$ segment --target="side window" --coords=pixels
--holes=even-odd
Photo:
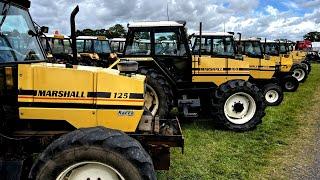
[[[55,54],[63,53],[63,43],[61,39],[53,39],[53,43],[52,52]]]
[[[201,40],[201,54],[205,55],[209,55],[211,54],[211,50],[212,40],[213,39],[203,38]],[[200,43],[200,38],[197,38],[195,44],[193,52],[194,54],[198,54],[199,53]]]
[[[130,39],[130,41],[126,49],[125,55],[150,55],[151,53],[151,45],[150,32],[134,32],[133,35],[132,39]]]
[[[84,40],[76,40],[77,51],[80,53],[82,53],[84,50]]]
[[[159,55],[178,56],[184,56],[186,53],[185,47],[183,43],[179,41],[179,38],[175,32],[156,32],[158,33],[154,33],[155,39],[155,55]]]

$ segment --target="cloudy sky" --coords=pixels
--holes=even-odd
[[[169,14],[170,20],[186,20],[189,32],[197,31],[200,21],[203,21],[204,31],[223,31],[225,26],[226,31],[242,32],[247,37],[255,36],[273,39],[278,38],[288,38],[294,40],[302,39],[303,34],[312,31],[320,31],[320,0],[54,0],[31,0],[31,14],[36,22],[41,25],[45,25],[50,27],[51,31],[58,30],[63,33],[68,34],[70,29],[69,22],[69,17],[73,8],[78,4],[80,8],[76,21],[78,29],[90,28],[95,29],[107,28],[117,23],[125,25],[129,22],[135,21],[160,20],[167,20],[167,3],[169,8]]]

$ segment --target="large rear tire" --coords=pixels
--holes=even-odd
[[[308,73],[305,67],[299,64],[297,64],[293,66],[292,70],[293,74],[291,75],[297,79],[299,83],[301,83],[305,82],[308,76]]]
[[[139,142],[122,132],[101,127],[94,127],[96,128],[79,129],[60,137],[48,146],[45,151],[41,153],[37,160],[34,164],[28,178],[40,180],[60,180],[67,179],[71,180],[80,179],[132,179],[136,180],[149,179],[153,180],[156,179],[152,161],[148,153],[143,148]]]
[[[144,67],[140,67],[138,72],[146,76],[146,88],[145,101],[145,105],[149,110],[153,116],[157,115],[162,118],[164,118],[168,116],[170,110],[171,110],[173,103],[173,93],[171,89],[171,87],[165,78],[165,77],[158,73],[156,70]]]
[[[268,83],[270,84],[267,84],[262,88],[263,94],[265,98],[265,102],[267,106],[275,106],[280,105],[283,100],[284,95],[282,89],[279,85],[272,83]]]
[[[229,129],[236,131],[245,131],[250,130],[254,128],[261,123],[263,118],[265,114],[265,105],[263,96],[259,88],[249,82],[241,80],[232,80],[219,86],[214,95],[213,104],[214,110],[214,114],[217,118],[219,122]]]

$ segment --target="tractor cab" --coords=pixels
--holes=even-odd
[[[266,55],[263,53],[263,49],[259,38],[249,38],[247,39],[240,39],[240,41],[238,44],[238,49],[239,53],[243,55],[244,59],[244,61],[249,63],[250,65],[250,73],[251,77],[255,80],[263,79],[264,80],[272,79],[275,74],[276,70],[275,66],[275,62],[270,60],[270,55]]]
[[[209,33],[211,32],[204,32],[200,35],[199,33],[195,33],[194,38],[195,38],[193,47],[192,51],[194,58],[195,64],[194,62],[195,81],[202,81],[205,76],[204,74],[211,74],[211,76],[215,77],[215,84],[219,85],[224,82],[229,80],[236,79],[249,80],[249,63],[244,61],[241,55],[239,56],[236,49],[235,42],[233,37],[233,33],[217,32]],[[209,79],[210,75],[207,77],[204,79]],[[209,68],[214,67],[216,68]]]
[[[110,45],[113,52],[118,54],[122,54],[125,46],[126,38],[114,38],[110,40]]]
[[[65,35],[57,34],[54,34],[50,35],[42,35],[40,39],[41,39],[41,43],[47,55],[48,61],[48,62],[57,63],[70,63],[72,60],[72,50],[70,37],[69,37]]]
[[[40,45],[40,41],[36,35],[36,30],[28,12],[26,9],[30,6],[30,3],[25,2],[21,4],[11,3],[4,1],[0,1],[0,8],[2,11],[0,18],[0,66],[4,66],[11,65],[15,66],[20,63],[26,63],[44,61],[45,59],[44,51]],[[12,2],[17,2],[16,0]],[[19,23],[17,26],[17,21]]]
[[[81,58],[81,62],[83,65],[87,65],[103,67],[107,67],[110,62],[108,62],[108,61],[116,59],[116,55],[112,53],[111,47],[110,46],[109,41],[106,37],[102,36],[78,36],[76,41],[77,49],[77,50],[80,54]]]

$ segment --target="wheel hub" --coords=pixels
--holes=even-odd
[[[244,106],[240,101],[235,103],[234,103],[233,107],[233,111],[237,112],[235,113],[240,113],[244,110]]]
[[[271,89],[273,90],[268,90],[270,91],[266,92],[265,97],[266,101],[270,103],[274,103],[278,101],[279,97],[279,93],[275,90]]]

